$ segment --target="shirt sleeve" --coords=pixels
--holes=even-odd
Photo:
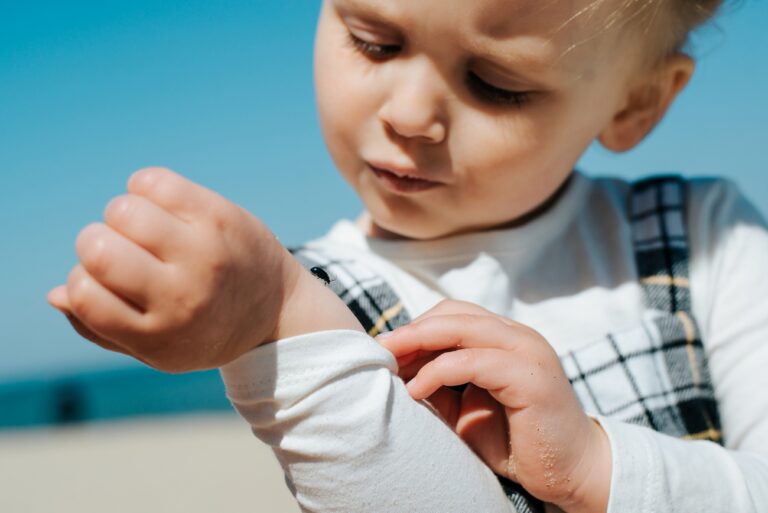
[[[668,436],[644,427],[598,417],[609,438],[612,449],[613,474],[608,509],[608,513],[653,513],[672,512],[676,513],[725,512],[754,513],[764,512],[768,503],[768,458],[753,451],[724,448],[710,441],[687,441]]]
[[[396,375],[396,363],[391,354],[366,335],[357,331],[335,330],[302,335],[261,346],[221,369],[229,398],[259,439],[271,446],[285,473],[288,485],[303,511],[334,512],[366,511],[464,513],[468,511],[509,512],[514,510],[495,476],[469,448],[425,405],[411,399],[403,383]]]
[[[673,438],[645,428],[599,418],[609,437],[613,453],[613,473],[608,512],[658,512],[693,513],[702,511],[756,513],[768,511],[768,233],[764,220],[730,182],[704,180],[691,183],[688,217],[691,245],[691,285],[694,313],[699,322],[721,419],[725,447],[706,441],[690,441]]]

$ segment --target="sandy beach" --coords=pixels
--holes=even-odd
[[[244,421],[232,413],[147,418],[77,425],[71,427],[0,432],[0,511],[7,513],[94,513],[181,512],[186,513],[241,512],[296,513],[300,511],[285,486],[281,470],[269,448],[253,437]]]

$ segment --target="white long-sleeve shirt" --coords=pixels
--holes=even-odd
[[[262,346],[221,369],[229,397],[260,439],[272,446],[301,507],[307,511],[480,512],[513,510],[494,477],[454,434],[423,405],[412,400],[396,375],[394,359],[365,334],[342,330],[305,335]],[[689,234],[692,313],[698,321],[722,423],[725,448],[711,442],[682,440],[593,411],[609,436],[614,461],[608,512],[767,512],[768,504],[768,229],[765,222],[728,181],[701,179],[688,182],[687,225]],[[630,333],[648,324],[643,292],[638,280],[625,201],[629,185],[621,180],[589,178],[577,173],[557,203],[545,214],[518,228],[465,234],[434,241],[391,241],[368,238],[350,221],[339,221],[326,236],[307,245],[334,257],[361,262],[386,279],[414,318],[446,297],[469,301],[534,328],[562,355],[581,354],[607,333]]]

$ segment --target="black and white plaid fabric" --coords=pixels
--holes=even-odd
[[[688,272],[688,242],[685,219],[686,200],[684,180],[676,176],[659,176],[633,183],[628,201],[638,278],[645,292],[647,314],[639,327],[625,332],[608,334],[601,339],[560,357],[563,367],[586,412],[645,426],[666,434],[688,439],[706,439],[722,444],[718,411],[697,324],[692,316]],[[291,251],[305,267],[321,266],[334,278],[330,286],[355,314],[371,336],[410,323],[410,317],[392,288],[375,272],[356,261],[335,259],[309,248],[298,248]],[[511,480],[499,478],[504,490],[519,513],[544,513],[544,505]]]
[[[697,324],[692,315],[688,271],[688,242],[685,219],[686,201],[684,180],[675,176],[661,176],[634,183],[628,204],[638,276],[645,292],[647,315],[638,328],[619,333],[608,334],[601,340],[562,356],[561,362],[585,410],[592,415],[602,415],[627,422],[646,426],[669,435],[690,439],[705,439],[721,443],[720,423],[713,389]]]

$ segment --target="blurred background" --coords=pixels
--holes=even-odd
[[[77,338],[61,315],[45,304],[47,290],[63,282],[76,261],[73,244],[80,228],[98,219],[109,198],[122,193],[130,172],[149,165],[166,165],[223,194],[263,219],[286,244],[294,245],[323,234],[339,218],[357,216],[362,205],[335,172],[323,144],[316,119],[312,79],[312,41],[319,1],[173,0],[0,1],[0,224],[3,239],[0,248],[0,511],[245,511],[295,511],[271,456],[232,412],[215,371],[174,376],[159,373]],[[768,74],[768,5],[760,0],[746,0],[727,6],[720,18],[693,38],[698,72],[660,127],[636,151],[619,156],[591,147],[578,166],[586,172],[634,177],[657,171],[730,176],[763,213],[768,213],[768,174],[765,163]]]

